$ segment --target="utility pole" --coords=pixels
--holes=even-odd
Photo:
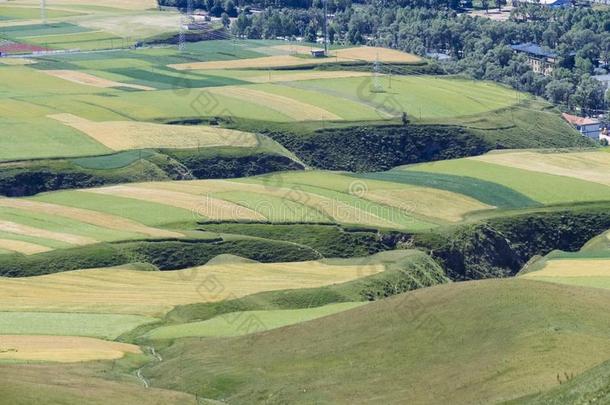
[[[328,10],[327,8],[328,0],[324,0],[324,55],[328,57]]]
[[[180,52],[183,52],[185,50],[186,36],[185,32],[188,28],[189,23],[192,21],[192,15],[193,11],[192,4],[192,0],[187,0],[187,4],[186,13],[181,15],[180,22],[179,41],[179,45],[178,47]]]
[[[42,24],[46,24],[47,23],[46,12],[46,0],[41,0],[40,4],[40,8]]]

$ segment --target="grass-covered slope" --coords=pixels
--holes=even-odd
[[[46,159],[0,163],[0,195],[15,197],[32,195],[43,192],[65,189],[77,189],[112,184],[146,181],[161,181],[186,179],[233,178],[257,175],[277,171],[302,169],[304,165],[290,153],[271,140],[264,140],[264,144],[253,148],[229,147],[220,147],[185,150],[137,150],[121,152],[111,154],[70,159]]]
[[[81,366],[29,365],[0,365],[0,392],[2,396],[0,400],[3,404],[24,405],[31,405],[43,403],[52,404],[79,405],[83,404],[104,405],[112,402],[124,405],[139,405],[145,403],[155,405],[170,405],[197,404],[194,396],[182,393],[145,387],[133,377],[131,382],[115,381],[91,374],[91,372]]]
[[[579,375],[560,373],[557,376],[558,382],[561,381],[561,385],[541,394],[533,395],[507,402],[506,405],[552,405],[575,404],[605,404],[610,403],[610,362],[607,361]]]
[[[165,361],[153,365],[143,372],[155,385],[195,393],[202,397],[240,403],[263,401],[270,403],[331,403],[356,401],[360,403],[491,403],[516,398],[558,385],[556,374],[565,372],[577,374],[610,357],[610,316],[605,309],[610,296],[607,291],[583,289],[522,280],[505,280],[462,283],[423,289],[367,305],[335,315],[301,324],[243,337],[218,339],[181,339],[162,352]]]

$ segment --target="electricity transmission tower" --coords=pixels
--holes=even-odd
[[[178,47],[180,52],[182,52],[185,50],[186,36],[186,30],[188,30],[188,26],[192,19],[193,10],[192,5],[192,0],[187,0],[187,7],[186,12],[182,14],[180,20],[179,43]]]
[[[328,7],[327,9],[328,0],[324,0],[324,55],[328,57]]]
[[[46,10],[46,0],[41,0],[40,3],[40,9],[42,24],[46,24],[47,23]]]

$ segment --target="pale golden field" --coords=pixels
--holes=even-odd
[[[357,77],[367,77],[373,75],[368,72],[346,71],[305,71],[283,72],[278,72],[276,71],[271,74],[267,73],[267,74],[252,76],[245,78],[245,80],[255,83],[277,83],[294,81],[298,81],[322,79],[331,79]]]
[[[85,337],[57,336],[0,335],[0,360],[39,361],[61,362],[65,363],[98,360],[109,360],[122,358],[127,353],[141,353],[140,348],[135,345]]]
[[[132,13],[123,15],[119,14],[106,17],[100,16],[90,19],[85,19],[79,20],[79,25],[96,30],[101,30],[121,37],[130,39],[137,38],[145,38],[167,32],[175,32],[180,25],[180,13],[172,11],[155,12],[147,11],[136,14]]]
[[[52,250],[51,248],[33,243],[23,241],[8,239],[0,239],[0,248],[3,249],[28,255],[46,252]]]
[[[522,277],[535,279],[539,277],[610,277],[610,259],[565,259],[563,260],[549,260],[543,269],[538,271],[534,271],[524,274]]]
[[[0,64],[8,65],[13,66],[24,65],[28,65],[37,63],[35,60],[26,58],[15,58],[3,57],[1,58],[0,59]]]
[[[408,187],[410,188],[392,189],[370,190],[363,195],[364,199],[391,206],[400,207],[414,214],[431,218],[436,218],[450,222],[458,222],[464,219],[465,215],[470,212],[494,208],[470,197],[438,189],[415,187]]]
[[[325,58],[314,58],[308,59],[290,55],[279,55],[257,58],[222,61],[194,62],[168,65],[171,68],[178,70],[200,70],[223,69],[266,68],[316,65],[329,63],[344,62],[373,62],[377,60],[386,63],[418,63],[421,59],[414,55],[398,51],[385,48],[371,47],[357,47],[330,51],[329,57]],[[311,48],[301,49],[291,45],[285,45],[287,52],[291,52],[289,48],[300,50],[307,54]]]
[[[68,70],[43,70],[43,72],[57,78],[63,79],[74,83],[96,87],[103,88],[126,87],[141,90],[155,90],[154,88],[145,86],[123,83],[105,79],[83,72]]]
[[[596,151],[586,152],[556,153],[549,153],[529,151],[512,151],[508,152],[495,152],[468,159],[478,160],[486,162],[533,171],[576,178],[610,186],[610,154]]]
[[[84,209],[48,203],[22,199],[6,198],[0,198],[0,207],[14,208],[28,212],[40,213],[69,218],[82,222],[110,229],[137,233],[151,237],[164,238],[173,238],[185,236],[179,233],[146,226],[137,222],[128,219],[105,213]]]
[[[192,211],[194,216],[199,215],[214,220],[265,220],[266,218],[252,210],[232,202],[208,196],[198,196],[177,191],[171,191],[153,188],[144,184],[142,185],[125,185],[113,186],[95,189],[84,190],[83,192],[93,193],[124,197],[163,204],[185,209]]]
[[[206,216],[207,212],[215,213],[217,210],[214,193],[235,192],[255,193],[265,196],[275,197],[298,203],[316,210],[335,221],[339,223],[362,224],[393,228],[396,224],[358,207],[350,205],[336,199],[301,190],[297,192],[288,188],[267,186],[263,185],[219,180],[195,180],[183,182],[158,182],[135,185],[139,188],[151,189],[150,194],[154,196],[160,190],[173,190],[177,193],[190,193],[200,196],[195,200],[200,202],[198,213]],[[167,198],[165,204],[172,204],[172,198]],[[286,220],[296,220],[287,216]],[[209,206],[207,201],[215,203]],[[239,219],[233,213],[233,219]],[[137,191],[132,194],[137,198]],[[201,205],[204,201],[206,205]]]
[[[254,134],[216,127],[169,125],[130,121],[116,121],[98,122],[92,121],[70,114],[56,114],[48,116],[86,134],[105,146],[115,151],[148,148],[189,148],[227,146],[254,147],[258,145],[258,140]]]
[[[340,120],[340,117],[326,110],[311,104],[301,102],[288,97],[273,94],[240,86],[224,86],[206,90],[211,93],[247,101],[255,100],[261,105],[279,112],[293,119],[301,121],[330,120]]]
[[[88,237],[68,233],[51,231],[39,228],[16,223],[11,221],[0,220],[0,231],[3,231],[15,234],[49,239],[76,245],[82,245],[93,244],[99,242],[98,240]]]
[[[41,311],[126,314],[160,316],[175,306],[201,302],[213,302],[240,297],[264,291],[316,287],[349,281],[386,270],[383,264],[334,264],[315,261],[307,262],[262,264],[258,263],[230,263],[212,264],[190,269],[163,272],[130,270],[122,268],[80,270],[27,278],[0,278],[0,311]]]

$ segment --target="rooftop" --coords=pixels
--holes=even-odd
[[[511,47],[514,51],[523,52],[533,55],[552,58],[556,57],[556,54],[552,51],[535,44],[531,43],[525,43],[523,44],[511,45]]]
[[[568,122],[573,125],[577,125],[581,126],[586,125],[590,125],[599,124],[600,122],[599,120],[592,118],[581,117],[564,113],[562,115],[564,119]]]

